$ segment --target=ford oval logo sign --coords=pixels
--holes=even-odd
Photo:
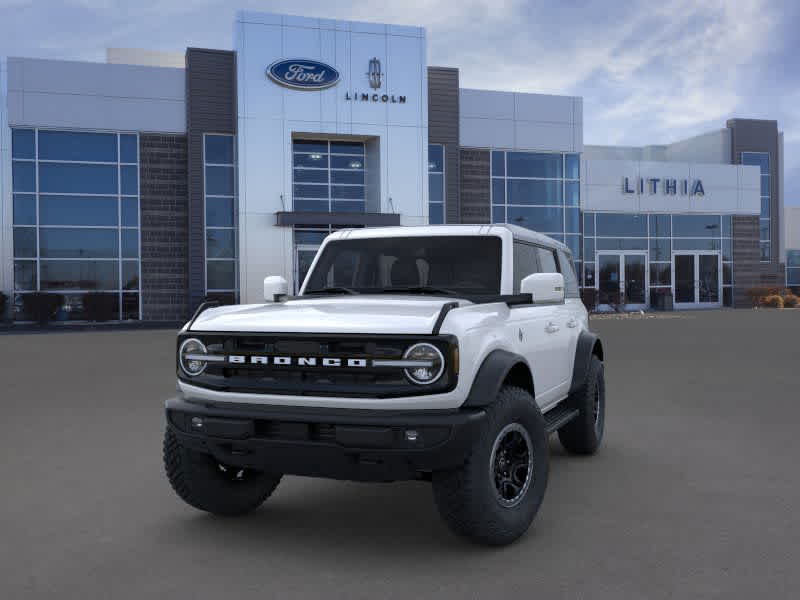
[[[318,61],[305,59],[288,59],[276,61],[267,68],[267,76],[277,83],[289,88],[307,90],[317,90],[332,87],[340,80],[340,74],[336,69],[329,65]]]

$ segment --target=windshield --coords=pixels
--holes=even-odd
[[[325,292],[338,293],[384,293],[401,292],[455,295],[496,295],[500,293],[501,255],[501,238],[494,236],[430,236],[426,237],[388,237],[331,241],[326,245],[315,267],[308,277],[304,294]]]

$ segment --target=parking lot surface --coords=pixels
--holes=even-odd
[[[438,517],[428,483],[368,484],[286,477],[265,505],[251,517],[220,519],[185,506],[170,489],[161,469],[162,403],[174,390],[174,331],[83,332],[0,336],[0,598],[402,598],[671,598],[800,598],[800,435],[800,309],[669,314],[656,318],[594,319],[593,326],[605,342],[608,403],[604,446],[595,457],[568,457],[552,439],[550,482],[543,506],[528,534],[510,548],[479,548],[452,536]]]

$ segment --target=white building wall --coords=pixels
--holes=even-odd
[[[665,145],[650,145],[638,147],[632,146],[611,146],[589,145],[584,146],[583,157],[588,159],[694,163],[713,164],[731,164],[731,141],[729,129],[724,128]]]
[[[240,237],[240,293],[243,302],[261,302],[263,295],[263,277],[275,274],[293,279],[292,228],[275,226],[277,211],[292,211],[292,135],[308,134],[312,137],[358,136],[368,142],[367,170],[368,210],[401,213],[402,224],[427,224],[428,195],[427,178],[427,145],[428,141],[426,41],[424,28],[297,17],[240,11],[235,26],[238,78],[238,121]],[[333,65],[340,73],[340,83],[325,90],[292,90],[276,84],[265,76],[267,67],[277,59],[309,58]],[[405,103],[346,101],[345,93],[377,92],[407,98]],[[374,56],[380,60],[384,78],[381,90],[370,89],[367,74],[369,62]]]
[[[582,98],[576,97],[466,89],[461,89],[459,98],[460,108],[460,143],[462,147],[515,149],[560,152],[583,152],[583,123]]]
[[[185,104],[185,73],[184,69],[113,64],[19,58],[8,58],[8,120],[11,125],[40,126],[63,128],[183,133],[186,127]]]
[[[785,206],[783,214],[784,230],[785,250],[800,250],[800,206]],[[783,253],[781,261],[786,257]]]

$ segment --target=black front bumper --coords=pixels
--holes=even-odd
[[[428,472],[455,467],[463,463],[487,416],[482,409],[442,411],[391,411],[265,407],[200,403],[177,397],[166,401],[167,424],[185,447],[212,455],[220,462],[228,465],[277,473],[365,481],[389,481],[419,478]]]

